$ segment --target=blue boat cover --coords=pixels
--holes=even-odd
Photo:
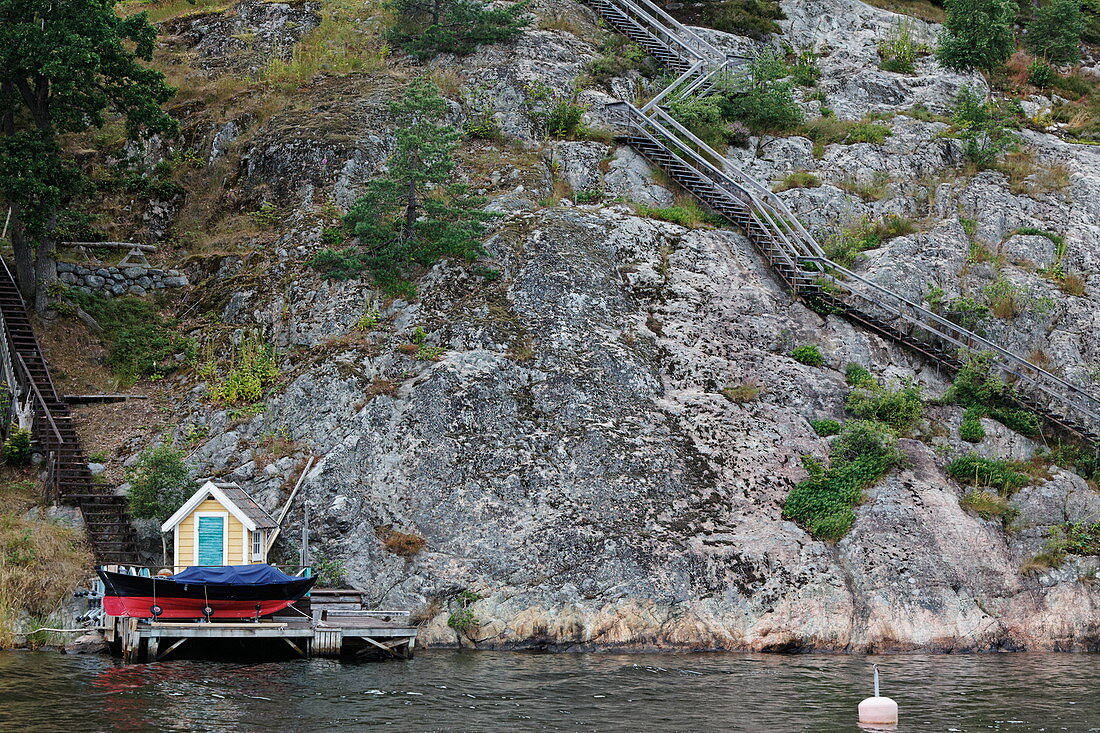
[[[171,580],[184,583],[211,585],[257,585],[280,584],[303,579],[286,574],[274,567],[266,564],[251,564],[249,565],[212,567],[208,566],[192,566],[170,577]]]

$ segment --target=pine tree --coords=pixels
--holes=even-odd
[[[389,34],[390,40],[398,44],[407,52],[424,60],[444,51],[461,55],[471,53],[478,45],[513,40],[530,22],[525,12],[528,3],[522,2],[499,8],[492,8],[481,0],[390,0],[387,4],[397,15],[397,22]]]
[[[1085,28],[1085,19],[1080,7],[1078,0],[1053,0],[1037,10],[1034,18],[1027,26],[1025,44],[1029,50],[1053,64],[1067,64],[1074,63],[1080,59],[1080,48],[1081,38]]]
[[[995,68],[1005,61],[1014,49],[1012,23],[1015,16],[1016,7],[1012,0],[946,0],[945,5],[947,15],[936,53],[937,58],[943,66],[961,70],[977,69],[988,70]]]
[[[449,107],[436,88],[423,78],[418,78],[407,87],[402,97],[389,105],[397,121],[396,150],[383,174],[370,182],[364,195],[354,203],[345,217],[344,224],[358,239],[361,246],[339,252],[324,250],[311,263],[329,277],[339,279],[351,278],[367,268],[382,287],[395,294],[410,295],[413,290],[408,279],[415,265],[428,266],[445,255],[473,259],[483,252],[479,239],[492,215],[481,210],[482,199],[468,196],[468,185],[453,182],[455,164],[452,155],[461,133],[443,119]]]
[[[177,128],[174,121],[160,107],[174,94],[161,75],[138,62],[151,60],[157,32],[140,13],[121,20],[115,12],[116,0],[0,0],[0,195],[11,207],[11,239],[15,255],[16,276],[24,296],[34,298],[37,309],[45,311],[49,286],[56,280],[54,232],[60,211],[80,189],[82,175],[61,149],[56,136],[103,126],[106,112],[124,116],[131,137],[143,130],[169,134]]]

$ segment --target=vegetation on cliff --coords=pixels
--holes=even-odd
[[[385,174],[374,179],[344,217],[345,226],[360,244],[340,251],[325,249],[313,258],[312,265],[330,278],[348,279],[368,269],[378,284],[392,294],[410,295],[415,291],[409,280],[414,266],[427,266],[447,255],[472,260],[482,252],[480,238],[491,215],[482,210],[484,199],[468,196],[469,185],[452,182],[456,166],[452,154],[462,134],[444,120],[449,107],[438,91],[427,79],[417,78],[389,108],[397,121],[395,154],[389,160]]]
[[[80,191],[84,178],[58,137],[104,126],[108,114],[124,117],[128,134],[173,133],[177,123],[160,108],[174,93],[160,73],[140,63],[151,60],[157,33],[142,14],[122,19],[116,13],[116,0],[77,0],[61,3],[32,0],[1,0],[0,5],[0,194],[11,206],[11,242],[14,249],[17,281],[25,297],[33,298],[38,311],[45,311],[57,279],[55,259],[59,213]]]

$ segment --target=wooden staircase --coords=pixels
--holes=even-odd
[[[1100,401],[1085,390],[1037,366],[977,334],[831,261],[782,200],[763,184],[750,177],[672,118],[662,103],[670,99],[669,88],[676,87],[677,93],[706,94],[716,73],[735,73],[745,59],[723,53],[648,0],[586,0],[612,27],[629,37],[682,76],[643,107],[620,101],[607,107],[620,133],[619,138],[665,172],[693,196],[740,228],[765,260],[779,283],[820,312],[836,314],[904,347],[952,373],[963,366],[967,353],[990,354],[993,374],[1014,387],[1014,400],[1022,407],[1036,412],[1050,423],[1093,444],[1100,444]]]
[[[74,425],[74,419],[69,406],[59,395],[52,381],[47,363],[34,333],[27,309],[6,262],[0,261],[0,316],[3,322],[3,352],[6,373],[13,399],[26,405],[24,412],[32,416],[32,438],[38,451],[46,458],[46,501],[60,501],[78,506],[84,518],[88,540],[97,563],[130,563],[138,559],[136,535],[130,520],[126,497],[115,495],[113,485],[97,481],[91,472]]]

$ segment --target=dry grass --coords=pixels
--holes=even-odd
[[[194,15],[198,15],[223,11],[235,5],[238,0],[155,0],[151,2],[147,0],[125,0],[118,5],[119,16],[125,17],[141,12],[147,12],[150,22],[157,23],[165,20]]]
[[[290,60],[272,59],[261,76],[267,83],[284,88],[301,87],[319,75],[338,76],[356,73],[377,71],[385,67],[391,49],[379,32],[384,25],[378,17],[379,9],[375,4],[352,0],[328,0],[321,7],[322,22],[293,47]]]
[[[508,357],[517,362],[524,362],[529,361],[535,357],[535,351],[533,345],[529,337],[525,337],[513,345],[509,350]]]
[[[913,17],[935,23],[943,23],[946,17],[943,7],[926,0],[866,0],[869,5],[896,13]]]
[[[1006,154],[996,168],[1007,176],[1010,192],[1017,194],[1025,194],[1031,191],[1028,179],[1036,170],[1034,151],[1028,150],[1023,150]]]
[[[1060,289],[1068,295],[1080,297],[1085,295],[1086,287],[1086,281],[1081,275],[1073,273],[1068,274],[1058,282]]]
[[[443,96],[455,100],[461,99],[461,92],[463,81],[461,71],[455,68],[435,69],[429,75],[429,79],[440,91]]]
[[[541,30],[551,30],[571,33],[575,36],[581,37],[584,32],[583,26],[577,21],[577,17],[572,14],[555,11],[551,11],[546,15],[539,18],[537,28]]]
[[[365,390],[365,394],[368,400],[378,396],[383,395],[392,397],[396,395],[400,385],[396,382],[379,377],[375,377]]]
[[[572,199],[574,194],[572,186],[564,179],[558,178],[554,180],[551,196],[555,205],[563,199]]]
[[[1069,167],[1061,163],[1056,163],[1039,169],[1034,181],[1033,193],[1063,191],[1069,187],[1071,171]]]
[[[746,382],[724,388],[722,391],[723,396],[731,402],[738,404],[743,404],[757,400],[763,391],[761,386],[754,380],[747,380]]]
[[[59,605],[87,577],[93,558],[84,545],[80,531],[64,527],[47,520],[34,520],[23,518],[21,509],[11,513],[0,513],[0,647],[11,647],[17,632],[29,630],[18,628],[23,620],[46,617],[56,611]],[[19,497],[25,494],[25,488],[2,487],[0,491],[5,507],[10,509],[9,494]]]
[[[425,539],[416,534],[406,533],[395,530],[389,525],[375,527],[376,536],[382,541],[383,547],[388,552],[407,558],[417,555],[426,547],[427,543]]]
[[[1044,370],[1049,370],[1053,363],[1053,361],[1049,355],[1044,351],[1040,349],[1033,349],[1028,355],[1028,361]]]

